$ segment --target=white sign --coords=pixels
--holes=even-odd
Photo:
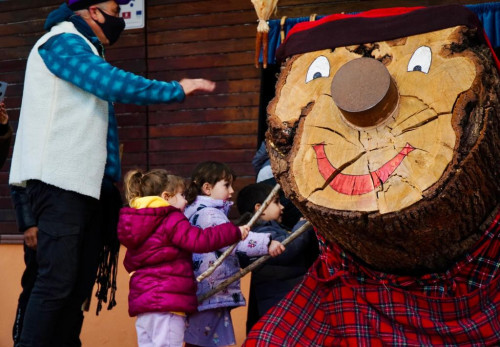
[[[145,13],[144,0],[131,0],[128,4],[124,5],[120,5],[121,13],[122,18],[124,18],[126,25],[125,29],[131,29],[144,28],[145,17]]]

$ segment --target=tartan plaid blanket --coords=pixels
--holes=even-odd
[[[500,210],[472,251],[445,273],[428,274],[420,277],[401,276],[373,271],[359,264],[336,245],[321,239],[321,255],[300,284],[262,318],[247,336],[244,346],[457,346],[500,346]]]

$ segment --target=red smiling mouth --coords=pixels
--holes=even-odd
[[[332,175],[336,174],[329,184],[332,189],[339,193],[347,195],[360,195],[368,193],[387,181],[387,180],[410,152],[414,150],[414,147],[407,143],[403,149],[395,156],[378,169],[368,174],[360,175],[348,175],[340,172],[336,173],[337,170],[329,161],[324,150],[324,144],[313,145],[313,148],[316,153],[317,161],[319,170],[323,178],[328,181]]]

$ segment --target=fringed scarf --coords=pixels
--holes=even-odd
[[[117,288],[116,283],[118,258],[120,245],[117,235],[117,227],[120,208],[122,207],[122,200],[119,190],[110,182],[104,179],[101,195],[101,199],[103,215],[102,228],[102,234],[103,246],[99,254],[99,263],[96,280],[97,285],[96,296],[98,300],[97,305],[96,314],[97,316],[102,308],[102,304],[108,302],[108,291],[109,293],[109,301],[107,309],[110,310],[116,305],[115,297]]]

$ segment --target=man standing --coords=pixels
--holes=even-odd
[[[121,178],[116,121],[112,102],[142,104],[180,102],[187,95],[197,91],[214,91],[214,82],[201,79],[184,79],[179,82],[164,82],[147,79],[114,67],[104,60],[103,46],[110,45],[117,40],[125,26],[123,19],[119,17],[120,5],[130,0],[70,0],[48,15],[44,28],[49,31],[37,41],[28,58],[21,111],[11,167],[9,184],[25,186],[38,229],[37,237],[30,240],[30,246],[37,249],[38,272],[27,306],[19,346],[81,346],[79,336],[83,321],[82,307],[91,294],[96,275],[106,207],[117,193],[114,183]]]

